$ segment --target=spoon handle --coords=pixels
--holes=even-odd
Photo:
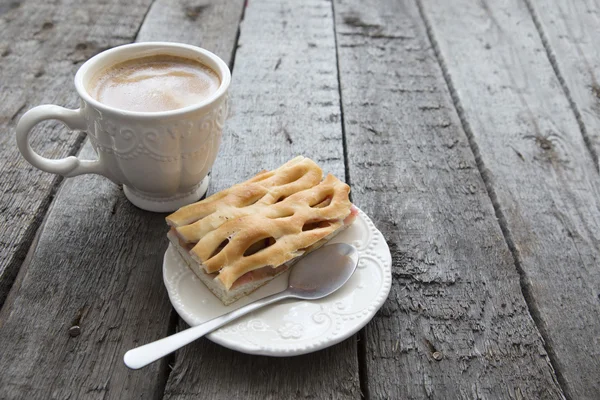
[[[267,305],[291,296],[286,289],[284,291],[271,295],[252,303],[233,311],[167,337],[130,350],[124,354],[124,362],[130,369],[139,369],[169,354],[220,327],[240,317]]]

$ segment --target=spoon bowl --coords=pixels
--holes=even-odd
[[[313,252],[301,259],[292,269],[289,276],[287,292],[296,298],[310,300],[320,299],[332,293],[337,290],[345,284],[354,272],[358,263],[358,252],[355,247],[345,243],[339,243],[326,246],[319,250]]]
[[[358,252],[353,246],[343,243],[338,243],[323,247],[302,258],[292,269],[288,281],[288,287],[284,290],[256,301],[231,312],[170,336],[128,351],[124,356],[124,362],[130,369],[139,369],[165,356],[220,327],[240,317],[269,304],[288,298],[311,300],[320,299],[334,292],[344,285],[353,274],[358,263]]]

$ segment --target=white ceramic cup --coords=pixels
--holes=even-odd
[[[225,62],[209,51],[185,44],[161,42],[148,42],[120,46],[103,52],[95,56],[82,65],[75,76],[75,86],[81,100],[81,108],[73,110],[54,105],[41,105],[26,112],[19,121],[16,128],[17,143],[20,151],[27,161],[41,170],[69,177],[91,173],[100,174],[123,186],[125,195],[134,205],[146,210],[158,212],[169,212],[200,199],[207,190],[210,170],[216,158],[221,141],[222,127],[227,115],[227,92],[232,77]],[[126,60],[159,54],[178,56],[196,60],[217,72],[221,82],[217,92],[207,100],[184,108],[161,112],[135,112],[117,109],[101,103],[90,96],[87,86],[97,71]],[[50,119],[61,121],[73,130],[85,130],[98,156],[97,160],[82,160],[73,156],[55,160],[42,157],[33,150],[28,141],[29,132],[39,122]]]

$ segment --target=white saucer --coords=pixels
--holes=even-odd
[[[289,356],[309,353],[338,343],[354,334],[369,322],[387,298],[391,285],[391,253],[382,235],[366,215],[362,210],[353,225],[330,242],[344,242],[354,245],[360,252],[359,265],[354,275],[341,289],[324,299],[313,301],[289,300],[265,307],[207,335],[210,340],[228,348],[250,354],[274,356]],[[164,257],[163,277],[171,302],[178,313],[189,325],[193,326],[231,311],[257,299],[284,289],[287,284],[288,274],[283,274],[247,297],[225,307],[204,285],[176,254],[170,245]]]

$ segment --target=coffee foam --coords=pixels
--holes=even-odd
[[[109,67],[96,74],[89,83],[88,90],[93,98],[106,105],[127,111],[152,112],[169,111],[197,104],[211,97],[216,92],[220,85],[220,80],[218,76],[212,69],[197,61],[182,57],[163,55],[159,55],[129,60]]]

